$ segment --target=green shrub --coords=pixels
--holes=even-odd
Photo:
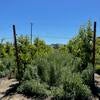
[[[93,82],[93,65],[92,64],[88,64],[87,68],[84,70],[83,71],[81,74],[82,80],[83,78],[84,84],[85,84],[89,86],[91,86],[91,85]]]
[[[62,97],[64,94],[63,86],[58,86],[60,87],[52,87],[50,88],[51,92],[51,94],[55,97]]]
[[[13,72],[14,72],[15,67],[14,58],[12,56],[9,60],[9,57],[5,57],[5,58],[0,59],[0,77],[4,77],[12,73]]]
[[[47,60],[47,57],[39,57],[39,59],[38,57],[36,61],[37,61],[36,67],[37,65],[37,74],[38,74],[40,79],[41,79],[42,82],[48,82],[49,78],[49,73],[48,75],[49,71],[49,64]]]
[[[28,80],[35,79],[39,79],[39,77],[37,73],[38,71],[37,70],[37,66],[35,65],[30,65],[32,64],[28,65],[27,64],[27,68],[25,70],[22,80],[25,80],[23,81]]]
[[[83,82],[79,74],[72,74],[68,76],[67,76],[64,84],[64,88],[63,86],[65,92],[64,97],[66,97],[66,99],[73,100],[84,100],[88,98],[91,94],[91,92],[89,88],[87,88],[89,87],[84,84],[83,83]]]
[[[36,95],[45,96],[50,95],[50,91],[48,89],[47,91],[48,85],[44,84],[42,84],[37,80],[29,80],[31,81],[28,80],[26,81],[25,81],[19,86],[17,90],[19,93],[23,93],[29,95]]]

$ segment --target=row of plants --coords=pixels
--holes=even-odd
[[[26,94],[26,95],[47,97],[49,96],[57,100],[65,99],[70,100],[87,100],[91,97],[92,93],[93,77],[92,54],[92,39],[93,34],[90,21],[89,21],[87,25],[83,27],[81,27],[77,36],[70,40],[67,44],[56,47],[48,45],[42,40],[38,38],[35,39],[33,44],[31,44],[29,37],[25,36],[21,36],[17,37],[18,50],[19,62],[20,67],[16,66],[15,54],[14,56],[14,54],[15,50],[13,45],[9,43],[0,43],[0,77],[8,76],[12,76],[16,78],[20,83],[20,84],[17,89],[17,92],[20,93]]]

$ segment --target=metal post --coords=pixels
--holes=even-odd
[[[17,66],[18,74],[20,74],[19,67],[20,66],[18,53],[17,41],[16,36],[16,32],[15,25],[13,25],[13,29],[14,41],[15,52],[16,62]]]
[[[94,28],[93,41],[93,81],[95,82],[94,78],[95,68],[95,51],[96,39],[96,22],[94,22]]]

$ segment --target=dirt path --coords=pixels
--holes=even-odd
[[[18,85],[18,83],[15,79],[11,79],[3,78],[1,79],[0,80],[0,100],[51,100],[51,97],[45,98],[47,99],[34,98],[30,97],[30,98],[23,96],[25,95],[19,94],[15,92]]]
[[[95,81],[96,81],[95,85],[99,88],[100,88],[100,75],[96,74],[95,75]]]
[[[97,93],[99,97],[99,100],[100,100],[100,75],[96,74],[95,75],[95,84]]]
[[[15,93],[13,87],[12,89],[13,85],[19,84],[18,83],[15,79],[12,79],[8,80],[7,78],[3,78],[1,79],[0,80],[0,100],[32,100],[28,98],[23,96],[23,95]]]

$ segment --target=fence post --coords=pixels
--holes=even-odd
[[[96,46],[96,22],[94,22],[94,26],[93,37],[93,81],[95,85],[94,72],[95,74],[95,52],[96,48],[95,50]]]
[[[20,69],[19,71],[20,68],[19,67],[20,65],[18,53],[17,41],[16,36],[16,32],[15,25],[13,25],[13,31],[14,41],[15,53],[16,61],[18,76],[20,73]]]

